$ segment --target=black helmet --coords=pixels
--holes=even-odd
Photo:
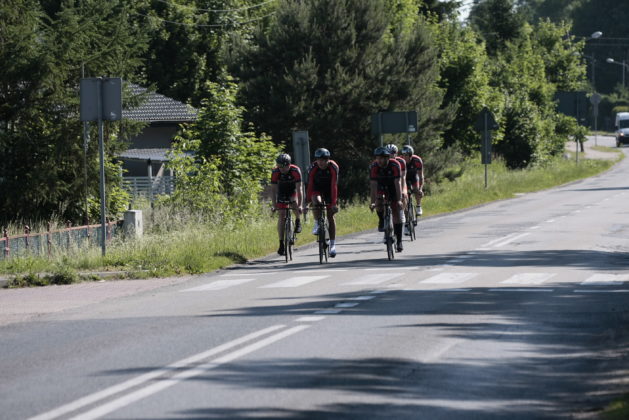
[[[398,147],[394,144],[389,144],[384,147],[389,148],[390,154],[397,154],[398,150]]]
[[[412,155],[414,154],[414,150],[412,146],[408,145],[406,145],[402,148],[401,153],[401,154],[406,155]]]
[[[384,156],[388,157],[390,156],[390,152],[388,148],[381,146],[379,147],[377,147],[374,151],[374,156]]]
[[[315,151],[314,156],[316,158],[329,158],[331,155],[328,149],[324,148],[319,148]]]
[[[276,159],[276,163],[281,166],[287,166],[291,164],[291,156],[285,153],[281,153]]]

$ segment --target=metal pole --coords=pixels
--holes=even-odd
[[[100,189],[101,211],[101,230],[102,228],[101,242],[102,256],[106,256],[106,217],[105,213],[106,209],[105,202],[105,187],[104,142],[102,112],[102,96],[101,92],[102,86],[102,78],[98,78],[97,99],[98,126],[99,138],[100,171]]]
[[[484,112],[484,144],[483,153],[486,155],[482,157],[485,162],[485,189],[489,188],[488,187],[488,166],[487,162],[488,146],[488,112]]]
[[[622,63],[622,83],[624,89],[625,87],[625,72],[627,64],[625,64],[625,60],[623,60]]]

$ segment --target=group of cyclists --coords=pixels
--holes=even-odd
[[[311,206],[313,211],[315,222],[312,233],[317,236],[320,227],[317,222],[323,207],[327,208],[330,243],[329,256],[333,258],[337,255],[335,246],[336,226],[335,215],[338,211],[338,188],[339,166],[331,157],[330,150],[321,147],[314,152],[314,160],[308,169],[306,196],[303,198],[303,180],[300,168],[291,162],[291,156],[282,152],[276,159],[277,166],[273,168],[271,176],[272,210],[279,213],[277,229],[279,237],[278,254],[285,255],[286,245],[283,241],[286,212],[292,209],[295,217],[295,233],[299,233],[303,230],[300,216]],[[384,210],[385,202],[391,204],[397,252],[403,252],[402,235],[404,212],[412,193],[417,201],[416,215],[421,217],[424,177],[422,159],[414,153],[413,147],[409,145],[403,146],[398,157],[398,147],[393,144],[377,147],[374,151],[374,160],[369,167],[371,208],[375,209],[378,216],[378,231],[384,232]]]

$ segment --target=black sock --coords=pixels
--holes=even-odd
[[[402,241],[402,232],[403,224],[401,223],[396,223],[398,224],[394,224],[394,232],[397,238],[397,241],[400,242]]]

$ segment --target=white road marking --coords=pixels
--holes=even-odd
[[[424,280],[419,283],[422,284],[457,284],[462,283],[478,275],[477,273],[441,273]]]
[[[492,292],[551,292],[555,289],[541,288],[512,288],[506,287],[508,288],[490,288],[489,291]]]
[[[351,308],[359,305],[359,303],[357,302],[342,302],[344,303],[339,303],[334,306],[336,308]]]
[[[276,325],[252,333],[176,362],[163,368],[157,369],[126,381],[86,396],[47,412],[30,418],[29,420],[51,420],[72,412],[129,389],[153,380],[163,375],[201,361],[207,358],[240,345],[246,342],[285,327],[285,325]]]
[[[211,291],[220,290],[236,286],[250,282],[256,280],[253,278],[247,278],[243,279],[219,280],[208,284],[179,291],[181,292],[192,292]]]
[[[517,234],[517,231],[516,233],[512,233],[508,235],[498,238],[497,238],[482,245],[481,244],[481,248],[490,247],[494,245],[495,243],[503,241]]]
[[[256,277],[259,276],[278,274],[275,272],[251,272],[247,273],[229,273],[223,274],[219,277],[233,277],[246,276],[250,277],[255,275]]]
[[[360,279],[350,282],[340,284],[346,286],[361,285],[373,285],[382,283],[404,275],[404,273],[388,273],[384,273],[363,275]]]
[[[397,270],[410,270],[418,268],[415,266],[395,266],[390,268],[390,269]],[[365,271],[382,271],[383,269],[383,267],[379,267],[381,268],[368,268],[362,269]]]
[[[295,322],[317,322],[322,320],[326,318],[325,316],[303,316],[305,317],[301,317],[295,320]]]
[[[322,276],[300,276],[294,277],[264,286],[260,286],[260,288],[288,288],[297,287],[320,280],[331,276],[327,275],[324,275]]]
[[[533,226],[528,229],[532,230],[535,230],[540,228],[540,226],[538,225],[534,226]]]
[[[501,283],[506,284],[541,284],[555,275],[554,273],[519,273],[512,276],[508,279],[501,282]]]
[[[319,310],[313,313],[318,314],[337,314],[342,312],[342,310],[340,309],[326,309],[322,310]]]
[[[629,274],[604,274],[598,273],[594,274],[584,281],[579,284],[584,285],[597,286],[616,285],[621,285],[624,281],[629,280]]]
[[[555,222],[555,219],[550,219],[545,222],[546,223],[551,223]]]
[[[178,373],[170,378],[159,380],[145,387],[72,418],[71,420],[89,420],[96,419],[164,390],[175,385],[184,380],[201,375],[208,371],[274,343],[296,333],[300,332],[311,327],[307,325],[301,325],[293,327],[232,352],[211,361]]]
[[[359,296],[351,298],[350,300],[365,301],[370,300],[375,298],[375,296],[365,295],[367,296]]]
[[[522,233],[520,234],[502,242],[498,243],[493,246],[496,248],[501,247],[526,236],[530,235],[530,233]]]
[[[625,289],[614,289],[616,290],[608,289],[576,289],[572,292],[577,293],[628,293],[629,291],[629,290]]]

